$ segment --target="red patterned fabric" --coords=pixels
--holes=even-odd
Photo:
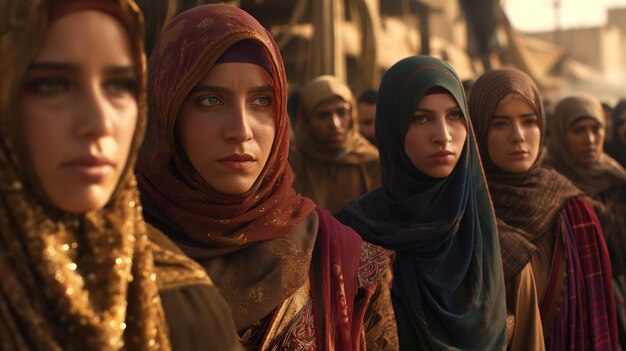
[[[612,284],[612,275],[609,256],[599,222],[592,208],[581,197],[574,197],[569,201],[561,214],[561,229],[553,263],[553,271],[558,271],[557,265],[565,263],[567,272],[565,285],[560,287],[551,280],[541,308],[542,320],[546,315],[550,301],[554,302],[557,294],[562,295],[561,302],[553,322],[550,335],[546,340],[547,350],[618,350],[617,322]],[[559,274],[552,274],[553,278]]]
[[[146,137],[138,159],[137,174],[146,220],[164,232],[183,249],[186,254],[201,263],[223,293],[231,308],[238,331],[254,325],[271,313],[282,301],[293,294],[306,280],[311,251],[315,242],[315,225],[308,225],[314,215],[314,202],[295,193],[292,188],[293,174],[288,163],[289,127],[286,109],[287,95],[287,82],[283,62],[275,42],[270,33],[246,12],[236,7],[222,4],[213,4],[197,7],[179,14],[168,24],[161,34],[149,62],[149,119]],[[276,133],[270,154],[262,172],[248,192],[235,196],[221,193],[209,185],[192,166],[176,138],[175,127],[178,113],[183,102],[189,93],[209,72],[224,52],[245,39],[262,47],[271,66],[276,118]]]

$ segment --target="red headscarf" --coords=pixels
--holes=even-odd
[[[162,33],[150,60],[149,105],[150,111],[147,135],[139,157],[137,169],[139,183],[148,220],[163,230],[178,243],[186,253],[203,264],[220,288],[229,292],[224,295],[231,305],[237,326],[242,328],[265,316],[307,279],[308,267],[316,230],[303,226],[314,208],[311,201],[295,193],[292,187],[293,175],[288,162],[289,136],[288,119],[286,110],[287,88],[286,74],[280,53],[270,33],[247,13],[233,6],[215,4],[197,7],[182,13],[172,20]],[[248,192],[235,196],[223,194],[211,187],[192,166],[176,139],[175,122],[182,103],[194,86],[205,77],[225,51],[243,40],[254,41],[264,48],[270,67],[276,98],[276,134],[268,160],[261,174]],[[247,298],[251,291],[268,291],[257,299]],[[260,66],[266,67],[266,63],[260,62]]]

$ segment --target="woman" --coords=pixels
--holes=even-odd
[[[626,307],[624,303],[624,295],[626,291],[626,226],[624,213],[626,213],[626,171],[612,158],[603,152],[605,129],[605,119],[600,102],[590,95],[578,94],[564,99],[557,104],[554,115],[549,126],[551,136],[546,163],[566,177],[593,199],[591,202],[599,217],[610,254],[615,297],[618,305],[617,312],[619,325],[620,343],[626,349]],[[616,123],[615,127],[619,132],[620,128]]]
[[[139,182],[144,200],[146,219],[153,227],[169,236],[189,255],[203,265],[225,296],[230,305],[239,334],[247,349],[349,350],[370,349],[395,349],[396,335],[388,293],[382,278],[390,263],[389,252],[365,243],[352,231],[336,222],[333,217],[293,191],[291,169],[287,161],[289,133],[286,105],[286,77],[279,51],[271,35],[253,17],[236,7],[225,5],[206,5],[189,10],[174,18],[163,31],[149,62],[151,119],[138,165]]]
[[[506,346],[506,313],[502,269],[495,221],[468,117],[462,83],[452,68],[438,59],[426,56],[404,58],[389,69],[381,82],[376,116],[376,132],[382,169],[382,187],[346,204],[337,218],[354,228],[364,239],[394,250],[397,256],[393,268],[392,300],[396,316],[401,350],[437,350],[448,349],[503,350]]]
[[[626,168],[626,99],[622,99],[618,103],[612,111],[612,137],[606,148],[606,153],[618,162],[624,168]]]
[[[32,1],[6,2],[0,14],[0,71],[4,77],[0,85],[1,128],[0,155],[0,180],[3,184],[0,211],[0,274],[0,350],[140,350],[197,349],[201,342],[208,348],[235,350],[237,341],[227,307],[206,275],[193,261],[167,248],[172,242],[157,237],[163,248],[147,238],[132,168],[146,121],[144,60],[141,36],[141,16],[132,2],[124,1]]]
[[[522,239],[529,241],[538,251],[531,257],[527,255],[524,261],[530,260],[536,283],[536,288],[546,349],[551,350],[573,349],[596,350],[614,350],[616,346],[615,304],[611,292],[611,272],[608,254],[596,216],[589,204],[579,196],[579,190],[558,173],[541,166],[541,156],[546,128],[546,121],[538,88],[526,74],[511,68],[488,72],[479,78],[473,88],[469,106],[493,203],[498,220]],[[518,249],[506,255],[520,254]]]
[[[380,168],[377,149],[360,134],[358,127],[357,108],[356,101],[349,87],[334,76],[324,75],[314,79],[302,88],[299,95],[299,111],[295,131],[295,146],[291,152],[290,160],[295,176],[294,187],[296,191],[311,199],[319,206],[333,212],[338,211],[345,202],[372,190],[380,185]]]

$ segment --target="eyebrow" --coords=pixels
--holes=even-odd
[[[510,119],[513,117],[510,115],[495,115],[491,118],[494,119],[499,118],[506,119]],[[520,115],[520,117],[530,117],[537,116],[537,114],[533,112],[529,112],[531,113],[528,113]]]
[[[418,107],[416,110],[416,112],[420,111],[423,112],[432,113],[436,112],[436,111],[423,108]],[[446,112],[455,111],[461,111],[461,109],[457,106],[453,107],[451,107],[447,109],[446,108]]]
[[[29,66],[29,70],[42,71],[57,71],[68,72],[66,71],[74,72],[79,71],[79,66],[74,64],[66,63],[40,62],[34,63]],[[120,65],[121,66],[111,66],[106,68],[104,73],[111,74],[135,74],[135,65],[128,65],[124,66]]]
[[[228,93],[230,90],[224,87],[213,85],[197,84],[190,92],[209,92]],[[251,88],[247,93],[263,93],[274,92],[274,89],[272,85],[267,84]]]

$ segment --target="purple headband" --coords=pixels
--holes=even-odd
[[[267,54],[264,47],[258,42],[251,40],[244,40],[236,43],[226,50],[214,64],[229,63],[248,63],[255,64],[263,68],[271,75],[273,70]]]

